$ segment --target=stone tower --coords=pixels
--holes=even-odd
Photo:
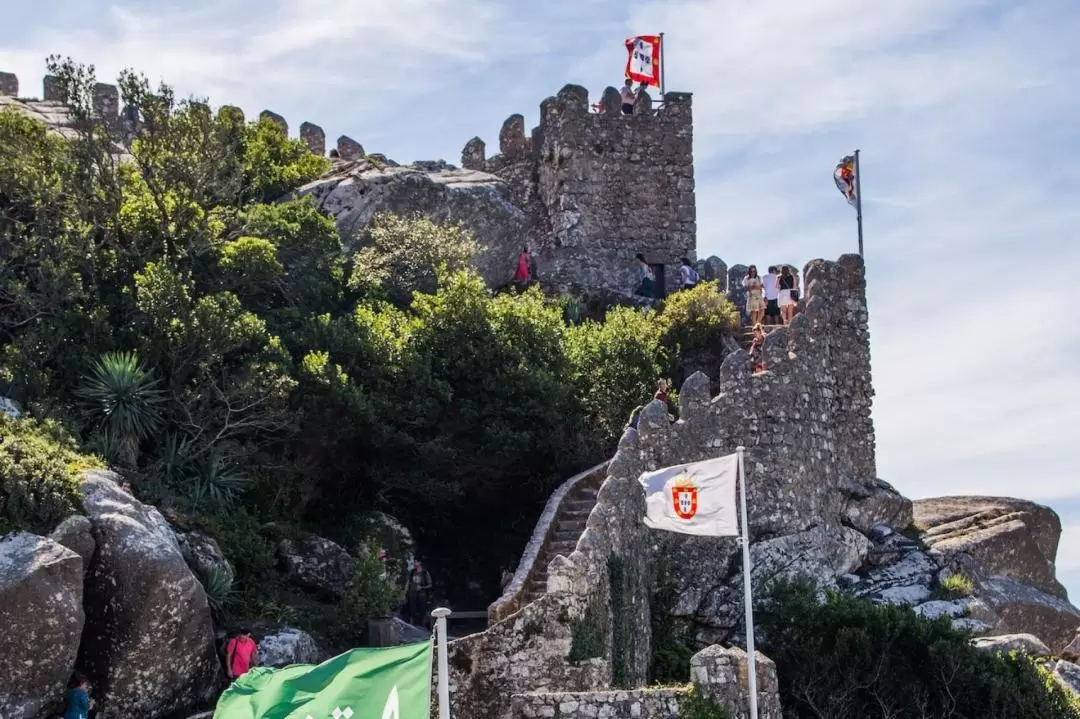
[[[661,107],[654,109],[647,93],[639,94],[633,115],[622,115],[619,91],[607,87],[595,112],[590,106],[586,89],[568,84],[555,96],[541,102],[540,123],[527,138],[522,115],[513,115],[504,122],[500,135],[500,153],[487,160],[483,142],[476,137],[463,148],[462,167],[494,173],[509,183],[516,203],[528,214],[530,226],[528,241],[537,256],[537,271],[543,284],[607,290],[625,295],[635,288],[634,255],[641,252],[657,271],[658,284],[668,292],[678,287],[678,266],[683,255],[696,260],[696,214],[693,170],[691,94],[667,92]]]

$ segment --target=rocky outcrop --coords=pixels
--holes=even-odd
[[[1072,662],[1061,660],[1052,663],[1049,669],[1052,675],[1057,681],[1074,695],[1080,698],[1080,666]]]
[[[234,577],[234,570],[225,557],[217,542],[211,537],[196,531],[176,532],[175,535],[182,555],[189,566],[200,579],[204,579],[216,572],[223,574],[231,582]]]
[[[472,231],[483,248],[474,261],[481,276],[492,286],[503,286],[513,279],[518,255],[526,241],[526,218],[510,199],[509,191],[504,181],[494,175],[474,170],[446,169],[437,166],[390,166],[374,162],[369,158],[352,161],[337,161],[329,174],[297,190],[299,196],[311,196],[320,209],[334,217],[344,245],[350,250],[356,247],[359,232],[379,213],[387,212],[405,216],[419,214],[438,222],[459,222]]]
[[[0,538],[0,698],[0,716],[9,719],[34,719],[52,702],[62,699],[65,684],[72,672],[84,623],[83,598],[83,563],[78,554],[50,539],[23,532]]]
[[[286,538],[281,540],[278,546],[278,554],[286,569],[290,580],[302,587],[334,597],[341,597],[355,574],[357,562],[344,548],[330,540],[312,535],[299,539]]]
[[[1060,598],[1066,598],[1066,589],[1056,580],[1054,564],[1061,532],[1060,518],[1050,508],[1027,501],[1000,497],[967,497],[960,496],[918,500],[913,505],[914,524],[921,532],[921,539],[932,553],[941,557],[943,564],[956,566],[960,570],[978,571],[987,576],[1002,576]]]
[[[97,540],[97,550],[86,580],[85,602],[87,622],[79,652],[79,666],[96,679],[102,706],[117,716],[161,717],[199,705],[213,696],[222,676],[216,651],[210,611],[203,588],[185,562],[171,527],[156,509],[143,504],[119,488],[112,473],[89,472],[82,483],[83,501]]]
[[[326,658],[325,654],[318,646],[313,638],[305,632],[291,627],[285,627],[275,633],[264,636],[258,643],[258,655],[260,663],[265,666],[276,667],[283,667],[293,664],[318,664]]]
[[[60,523],[50,535],[50,538],[78,554],[82,561],[84,570],[88,570],[96,548],[96,542],[93,536],[91,522],[83,515],[72,515]]]
[[[978,638],[973,642],[976,648],[1003,654],[1008,654],[1015,651],[1038,657],[1050,656],[1052,651],[1036,636],[1029,634],[1011,634]]]

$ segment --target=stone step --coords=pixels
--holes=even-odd
[[[575,532],[579,535],[585,528],[588,514],[583,514],[578,517],[572,518],[565,518],[558,522],[556,528],[556,532]]]
[[[569,514],[585,512],[586,514],[590,512],[595,505],[595,501],[587,500],[569,500],[562,507],[563,513]]]
[[[571,500],[590,500],[595,502],[597,495],[597,490],[593,488],[580,488],[571,495]]]
[[[561,529],[553,534],[553,544],[565,542],[577,543],[576,542],[581,533],[581,529],[561,530]]]
[[[575,550],[577,542],[577,538],[566,541],[555,541],[548,547],[547,555],[552,558],[557,555],[567,556]]]

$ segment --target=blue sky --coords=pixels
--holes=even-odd
[[[188,93],[243,107],[250,117],[266,107],[284,115],[295,132],[303,120],[322,125],[331,141],[343,133],[399,161],[442,158],[457,164],[465,141],[479,134],[494,153],[501,122],[519,111],[535,126],[540,101],[567,83],[583,84],[594,97],[621,80],[626,35],[665,32],[668,88],[694,92],[699,256],[717,254],[729,263],[803,262],[814,257],[834,258],[856,248],[854,213],[834,187],[830,174],[838,158],[855,147],[863,149],[863,184],[879,474],[911,497],[972,493],[1021,496],[1053,505],[1066,527],[1058,560],[1059,575],[1080,599],[1080,481],[1070,453],[1080,439],[1080,330],[1070,315],[1080,263],[1080,94],[1075,91],[1080,58],[1080,6],[1073,0],[1022,3],[999,0],[814,0],[569,1],[445,0],[185,0],[112,4],[86,0],[6,8],[0,32],[0,69],[19,74],[24,95],[39,94],[45,56],[55,51],[95,65],[106,82],[128,66]]]

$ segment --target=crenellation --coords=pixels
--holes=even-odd
[[[601,114],[607,117],[617,117],[622,114],[621,105],[622,104],[620,91],[616,87],[609,86],[602,92],[601,103]]]
[[[300,138],[313,154],[320,156],[326,156],[326,146],[325,133],[321,127],[309,122],[305,122],[300,125]]]
[[[281,127],[285,134],[288,135],[289,129],[287,121],[281,115],[269,110],[263,110],[260,114],[260,121],[265,119],[270,121]]]
[[[462,167],[469,170],[486,171],[486,146],[482,139],[478,137],[473,137],[464,147],[462,151],[461,162]]]
[[[119,119],[120,99],[118,88],[114,85],[103,83],[95,83],[92,98],[94,115],[103,120],[108,127],[114,127]]]
[[[531,150],[529,140],[525,134],[525,122],[522,114],[514,114],[507,118],[503,124],[499,134],[500,153],[508,159],[515,159],[529,154]]]
[[[65,100],[59,78],[54,75],[45,75],[43,79],[43,100],[49,102],[64,102]]]
[[[653,110],[653,103],[651,95],[646,91],[642,90],[636,93],[633,105],[633,110],[634,116],[641,117],[651,117]]]
[[[4,95],[12,97],[18,97],[19,93],[19,83],[18,78],[14,73],[0,72],[0,95]]]
[[[342,135],[337,139],[336,147],[341,159],[346,160],[356,160],[363,159],[366,155],[364,148],[361,144],[348,136]]]

